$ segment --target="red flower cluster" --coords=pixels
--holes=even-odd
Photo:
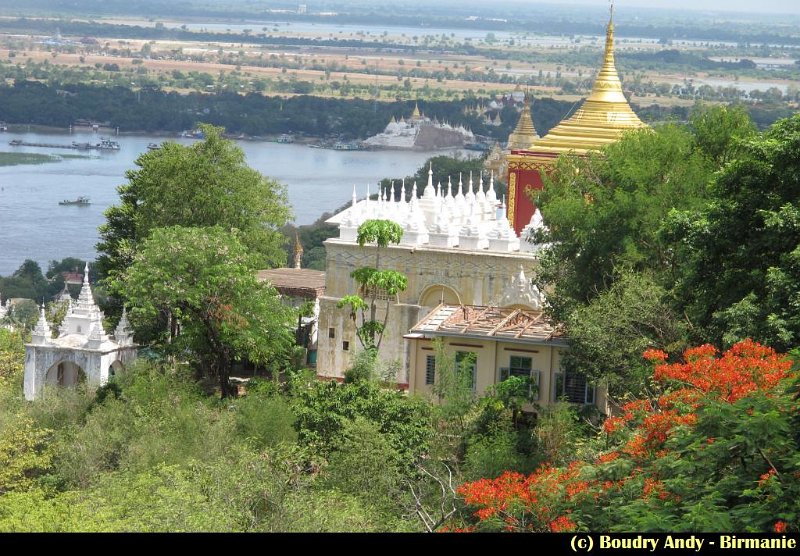
[[[574,517],[581,507],[596,508],[599,499],[631,490],[625,485],[642,484],[642,499],[681,501],[679,497],[670,491],[649,466],[650,460],[671,457],[665,444],[680,428],[696,426],[698,413],[708,400],[732,403],[756,392],[768,392],[791,375],[791,362],[768,348],[746,339],[721,355],[710,344],[684,351],[684,363],[666,364],[667,354],[658,350],[648,350],[644,356],[655,363],[655,379],[664,383],[679,383],[677,387],[655,400],[637,400],[622,406],[620,415],[606,419],[602,428],[608,435],[626,429],[630,434],[622,438],[622,447],[597,457],[593,465],[601,465],[625,458],[636,466],[623,477],[613,476],[617,468],[601,470],[599,476],[596,468],[583,473],[583,467],[591,464],[576,461],[561,469],[545,465],[527,477],[508,471],[496,479],[485,479],[461,485],[458,491],[467,504],[476,507],[473,515],[480,521],[499,518],[501,528],[510,531],[573,531],[578,528]],[[776,476],[772,470],[760,476],[759,487]],[[775,532],[785,532],[787,525],[782,520],[774,524]],[[716,438],[708,437],[704,446],[712,445]]]
[[[577,528],[576,524],[567,516],[560,516],[554,520],[550,524],[550,532],[571,532],[576,530]]]
[[[725,401],[732,403],[757,391],[765,391],[774,387],[790,374],[791,361],[780,356],[773,350],[748,339],[738,343],[720,357],[715,359],[716,349],[708,345],[686,350],[684,354],[687,364],[658,364],[655,369],[655,379],[662,382],[677,381],[706,394],[715,394]]]

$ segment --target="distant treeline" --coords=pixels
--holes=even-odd
[[[0,120],[15,124],[34,124],[66,128],[77,119],[108,121],[122,131],[175,132],[191,128],[201,121],[224,127],[231,133],[255,136],[288,133],[315,136],[339,136],[352,139],[362,139],[380,132],[392,118],[408,117],[413,110],[414,102],[406,101],[388,103],[359,99],[343,99],[306,96],[272,97],[255,94],[242,95],[224,92],[213,94],[196,93],[182,94],[147,88],[135,91],[128,88],[81,85],[50,85],[33,81],[18,81],[12,86],[0,86]],[[483,118],[467,110],[479,104],[488,104],[490,99],[469,98],[455,101],[420,102],[420,107],[427,116],[470,128],[477,134],[505,140],[519,117],[514,107],[506,107],[499,111],[503,124],[499,126],[486,125]],[[534,103],[534,121],[541,134],[548,130],[564,117],[575,104],[542,98]]]
[[[77,119],[106,121],[126,132],[177,132],[192,128],[200,121],[224,127],[229,133],[259,136],[287,133],[319,137],[340,137],[346,139],[362,139],[381,132],[391,118],[409,117],[414,107],[413,101],[375,102],[371,100],[316,97],[303,95],[286,98],[255,93],[244,95],[226,92],[211,94],[166,92],[156,88],[131,89],[123,87],[106,87],[76,84],[62,85],[20,80],[11,85],[0,85],[0,120],[13,124],[31,124],[66,128]],[[471,97],[452,101],[420,101],[419,106],[427,116],[456,125],[463,125],[479,135],[505,141],[518,120],[518,112],[512,105],[498,109],[502,125],[486,125],[484,117],[471,110],[478,105],[487,105],[491,99]],[[577,107],[576,103],[540,98],[533,103],[533,119],[537,130],[542,136]],[[669,120],[685,121],[688,117],[688,108],[667,108],[656,105],[641,107],[633,107],[646,122]],[[787,107],[771,107],[767,105],[747,105],[752,117],[761,128],[793,112]]]

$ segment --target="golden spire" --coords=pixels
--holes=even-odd
[[[509,136],[507,147],[508,150],[528,150],[534,147],[535,140],[539,138],[532,120],[531,111],[531,104],[528,96],[526,93],[523,109],[514,131]]]
[[[411,117],[413,119],[421,119],[421,114],[417,102],[415,102],[415,107]]]
[[[581,153],[600,148],[616,141],[627,130],[640,128],[645,126],[631,108],[624,94],[617,70],[615,66],[614,44],[613,3],[612,1],[610,19],[607,28],[604,61],[593,86],[591,93],[580,108],[568,119],[563,121],[537,142],[533,150],[556,153],[571,151]]]
[[[299,235],[296,231],[296,239],[294,249],[294,269],[302,269],[302,259],[304,251],[301,243],[299,239]]]

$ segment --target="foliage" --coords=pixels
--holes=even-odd
[[[236,425],[238,434],[249,441],[258,449],[268,446],[273,446],[280,443],[295,443],[297,436],[294,428],[295,416],[289,404],[282,396],[267,396],[253,392],[248,389],[248,395],[236,401]]]
[[[30,259],[26,259],[16,271],[10,277],[0,277],[0,295],[3,299],[16,298],[30,299],[40,301],[44,298],[50,296],[50,289],[47,281],[43,275],[41,269],[38,263]]]
[[[713,167],[688,130],[671,123],[655,128],[629,132],[618,142],[606,148],[603,154],[581,158],[566,156],[559,159],[551,178],[547,178],[543,193],[535,201],[540,204],[544,219],[550,229],[548,239],[555,244],[543,259],[542,279],[557,286],[550,298],[557,318],[562,321],[576,305],[587,303],[614,282],[623,268],[641,272],[651,270],[668,286],[676,266],[672,246],[661,238],[660,232],[669,211],[674,208],[692,209],[701,205]]]
[[[357,327],[356,334],[363,348],[374,356],[380,346],[386,326],[391,299],[407,288],[408,280],[405,275],[397,271],[380,269],[381,250],[386,248],[390,244],[399,244],[403,234],[402,228],[391,220],[366,220],[359,226],[357,240],[361,247],[368,243],[375,243],[375,266],[358,268],[350,274],[359,286],[359,295],[346,295],[337,304],[338,308],[348,307],[351,318]],[[377,320],[377,299],[382,294],[386,296],[383,322]]]
[[[344,384],[317,381],[296,386],[294,407],[297,418],[296,426],[301,443],[327,455],[335,446],[348,422],[360,416],[375,424],[399,456],[401,465],[408,466],[425,451],[432,432],[428,426],[429,406],[421,399],[406,396],[402,392],[385,389],[370,380]]]
[[[4,328],[0,328],[0,389],[10,386],[20,386],[22,376],[24,357],[24,346],[22,334],[17,331],[12,331]]]
[[[675,212],[671,216],[671,239],[680,255],[678,260],[684,272],[676,288],[676,297],[695,328],[695,336],[700,340],[729,345],[745,337],[750,337],[779,349],[787,349],[796,345],[800,336],[800,317],[798,293],[800,287],[800,186],[797,177],[800,166],[800,117],[796,116],[778,123],[763,135],[750,139],[741,146],[737,158],[729,163],[714,180],[708,205],[700,210]]]
[[[518,441],[518,436],[516,432],[506,427],[501,427],[491,434],[478,436],[468,445],[465,456],[464,469],[464,477],[468,480],[476,480],[482,477],[494,478],[510,470],[522,470],[525,466],[524,459],[517,449]]]
[[[741,151],[741,146],[744,141],[756,134],[756,127],[744,107],[740,106],[719,106],[715,107],[698,107],[693,111],[689,122],[699,147],[708,155],[717,166],[722,167],[736,157]]]
[[[31,419],[22,417],[15,420],[3,423],[0,432],[0,498],[9,491],[21,491],[30,489],[35,486],[35,479],[49,470],[53,456],[52,448],[48,444],[50,430],[37,428]]]
[[[325,471],[325,483],[331,488],[358,497],[366,505],[387,516],[397,512],[398,499],[401,493],[400,484],[402,476],[400,464],[400,456],[390,443],[386,435],[382,434],[378,424],[359,415],[351,421],[346,422],[328,458],[328,466]]]
[[[231,141],[224,139],[220,128],[201,126],[205,139],[187,147],[173,142],[165,142],[160,149],[143,154],[135,161],[139,169],[126,172],[128,183],[118,188],[121,203],[106,210],[106,223],[100,227],[99,262],[101,274],[115,278],[125,271],[155,229],[172,226],[193,227],[219,227],[230,232],[238,229],[242,241],[257,257],[255,263],[259,268],[284,265],[283,237],[278,231],[289,216],[285,187],[266,178],[246,165],[243,151]]]
[[[144,241],[132,264],[123,274],[122,287],[131,306],[131,318],[134,323],[155,319],[166,314],[180,324],[180,335],[160,337],[161,348],[190,359],[201,372],[218,379],[222,396],[226,397],[233,392],[228,380],[233,360],[246,358],[256,363],[278,360],[284,355],[291,342],[286,324],[289,320],[289,310],[281,303],[272,287],[255,279],[255,259],[248,253],[236,234],[217,227],[201,228],[175,227],[154,230],[150,238]]]
[[[748,339],[719,356],[713,347],[707,345],[685,351],[683,363],[666,363],[666,352],[649,349],[644,356],[655,363],[654,378],[665,390],[658,398],[637,400],[622,407],[622,415],[608,418],[603,427],[607,447],[591,461],[575,460],[561,467],[546,464],[529,476],[508,472],[495,479],[484,479],[462,485],[458,491],[475,511],[469,521],[481,530],[542,531],[600,530],[623,531],[702,531],[706,530],[789,531],[798,530],[797,496],[800,492],[800,460],[795,438],[790,435],[794,401],[787,392],[788,380],[797,378],[790,360]]]
[[[611,396],[638,395],[646,393],[649,387],[649,368],[641,361],[641,354],[646,348],[655,347],[674,353],[680,353],[684,347],[685,329],[668,302],[667,292],[646,275],[622,272],[618,281],[587,304],[577,308],[567,316],[566,325],[571,347],[564,355],[563,364],[567,370],[583,373],[593,383],[605,383]]]

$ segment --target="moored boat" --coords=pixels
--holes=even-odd
[[[91,204],[88,197],[81,196],[74,200],[64,200],[59,202],[59,205],[74,205],[85,206]]]

